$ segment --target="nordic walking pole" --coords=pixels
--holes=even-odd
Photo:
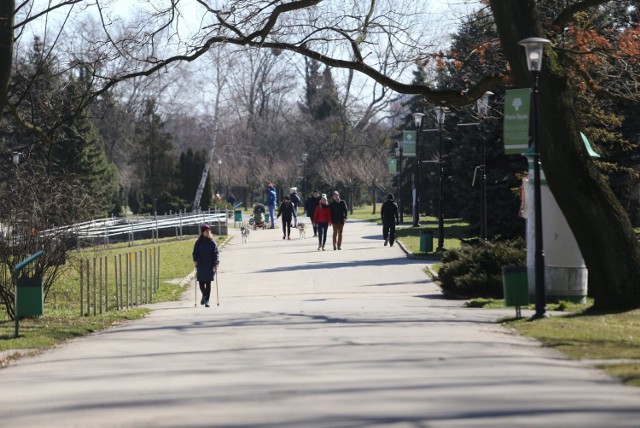
[[[216,286],[217,302],[217,306],[219,306],[220,305],[219,300],[219,296],[218,279],[218,275],[217,268],[215,273],[216,273],[215,277],[216,281]]]
[[[198,308],[197,307],[197,275],[198,274],[194,275],[194,307]]]

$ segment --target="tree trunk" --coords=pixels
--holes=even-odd
[[[0,120],[2,120],[2,113],[6,105],[7,100],[8,86],[10,81],[13,55],[13,44],[14,36],[13,32],[14,20],[15,0],[4,0],[0,2]]]
[[[571,88],[564,69],[551,49],[547,49],[539,81],[539,145],[542,163],[549,186],[576,238],[589,272],[589,288],[595,299],[595,309],[610,310],[640,308],[640,246],[626,213],[587,153],[579,135],[579,124],[574,109]],[[528,87],[528,74],[523,49],[517,42],[528,37],[545,36],[538,19],[540,15],[533,0],[490,0],[503,49],[511,65],[516,83],[520,87]]]

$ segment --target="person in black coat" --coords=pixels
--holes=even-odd
[[[383,226],[383,230],[384,246],[388,243],[393,246],[395,239],[395,228],[398,223],[399,225],[399,210],[392,194],[387,195],[387,201],[384,202],[381,208],[381,214]]]
[[[319,204],[321,199],[319,191],[314,191],[310,197],[305,201],[305,208],[306,216],[313,220],[315,211]],[[313,229],[314,233],[313,237],[317,237],[317,225],[313,222]]]
[[[289,196],[285,196],[282,203],[279,207],[277,217],[282,216],[283,232],[283,239],[290,239],[291,223],[293,218],[297,217],[294,206],[291,202]]]
[[[209,302],[211,290],[211,283],[213,280],[219,264],[219,253],[217,245],[213,238],[209,225],[203,224],[200,228],[201,233],[194,245],[192,256],[196,270],[196,276],[202,294],[201,305],[209,306]]]

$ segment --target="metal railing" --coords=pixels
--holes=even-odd
[[[164,231],[166,236],[169,230],[173,230],[173,234],[181,239],[185,228],[194,229],[195,233],[199,232],[197,227],[203,223],[209,224],[213,232],[221,235],[227,233],[229,216],[234,212],[229,210],[210,210],[205,212],[195,213],[178,213],[159,216],[139,216],[119,218],[115,217],[93,220],[76,224],[39,231],[41,237],[66,235],[75,237],[79,240],[100,240],[106,245],[113,241],[127,241],[131,245],[135,239],[151,239],[154,243],[160,236],[160,231]]]

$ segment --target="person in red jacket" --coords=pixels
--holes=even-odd
[[[328,228],[332,221],[331,209],[330,209],[326,194],[322,194],[322,196],[319,204],[315,211],[312,221],[314,225],[317,225],[317,232],[319,243],[318,250],[325,250],[325,245],[327,237],[328,232]]]

